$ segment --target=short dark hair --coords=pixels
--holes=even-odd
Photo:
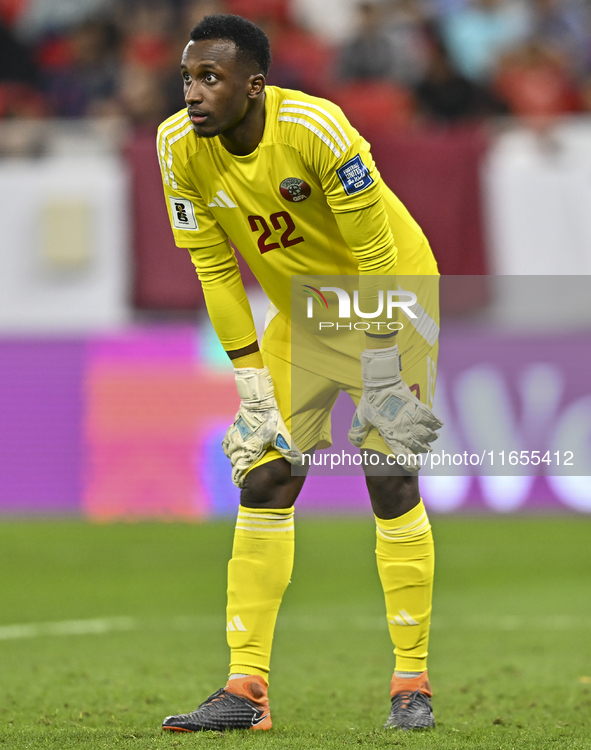
[[[238,50],[259,68],[259,72],[266,76],[271,63],[271,56],[269,40],[262,29],[243,17],[230,14],[217,14],[204,17],[192,30],[190,37],[191,41],[207,40],[212,39],[225,40],[233,42]]]

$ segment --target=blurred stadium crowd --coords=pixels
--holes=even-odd
[[[207,14],[226,11],[249,17],[264,28],[272,41],[273,63],[268,82],[330,98],[341,105],[357,128],[386,123],[402,128],[422,122],[456,123],[498,114],[537,118],[591,110],[591,4],[586,0],[388,0],[361,3],[347,0],[149,0],[0,0],[0,118],[33,117],[75,118],[120,115],[138,125],[153,126],[184,105],[177,65],[191,27]]]

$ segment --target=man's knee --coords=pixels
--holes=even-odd
[[[416,506],[420,500],[418,477],[414,476],[367,476],[366,481],[374,514],[379,518],[384,519],[396,518],[406,513]]]
[[[291,465],[282,457],[256,467],[247,474],[241,494],[241,505],[245,507],[277,509],[289,508],[294,504],[305,480],[305,476],[291,476]]]

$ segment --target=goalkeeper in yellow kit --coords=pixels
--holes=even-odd
[[[158,152],[167,207],[177,246],[188,248],[203,286],[207,308],[217,334],[234,365],[241,407],[222,444],[242,493],[228,574],[227,638],[232,653],[228,684],[190,713],[166,717],[162,728],[177,731],[271,728],[267,683],[274,627],[281,600],[291,576],[294,551],[294,504],[306,477],[291,468],[302,464],[302,454],[330,444],[330,409],[340,389],[349,391],[358,407],[348,438],[367,454],[411,456],[427,450],[441,424],[430,410],[435,378],[438,327],[436,294],[423,303],[421,325],[413,324],[420,343],[406,343],[403,353],[405,380],[413,385],[412,393],[400,376],[398,336],[388,331],[367,332],[361,362],[340,354],[343,374],[338,384],[326,374],[318,356],[303,366],[306,387],[292,404],[291,321],[291,280],[293,276],[437,276],[437,266],[423,233],[377,172],[368,145],[334,104],[299,92],[264,86],[270,60],[269,42],[261,29],[237,15],[208,16],[194,28],[180,64],[187,108],[166,120],[158,131]],[[377,528],[377,559],[396,660],[391,686],[391,712],[385,726],[409,729],[434,726],[426,667],[433,574],[433,540],[414,470],[366,477]],[[238,247],[272,303],[261,348],[230,240]],[[291,439],[297,412],[300,427]]]

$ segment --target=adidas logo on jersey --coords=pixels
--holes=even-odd
[[[208,205],[209,207],[232,208],[237,208],[237,206],[227,194],[222,190],[218,190],[212,201]]]
[[[400,610],[398,615],[395,616],[393,620],[389,620],[389,624],[394,624],[402,626],[415,626],[419,624],[416,620],[409,615],[405,610]]]
[[[227,627],[227,631],[235,632],[238,631],[243,632],[247,632],[246,628],[237,614],[228,622]]]

